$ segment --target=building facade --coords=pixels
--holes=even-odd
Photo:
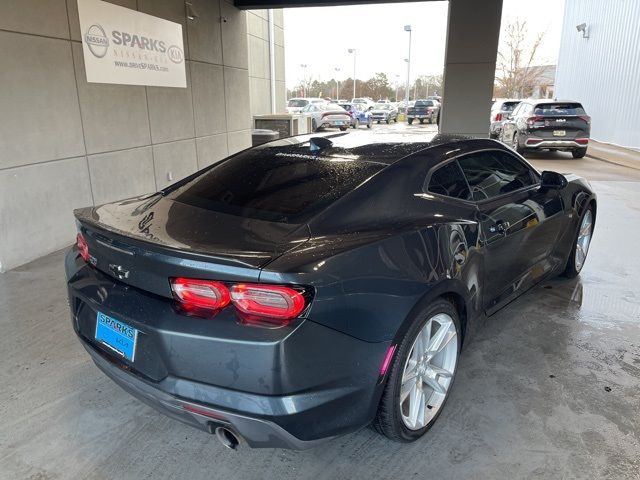
[[[0,273],[71,244],[75,236],[73,208],[98,204],[155,191],[251,144],[252,114],[271,113],[269,37],[266,11],[246,12],[235,8],[231,0],[190,0],[197,18],[187,19],[184,0],[111,0],[117,4],[182,24],[188,88],[176,88],[86,83],[76,0],[0,0],[0,211]],[[274,12],[275,51],[277,99],[281,99],[279,110],[284,109],[284,31],[282,12]]]
[[[640,150],[640,2],[633,0],[565,0],[565,9],[560,51],[556,75],[555,94],[557,98],[581,101],[592,120],[591,135],[593,139]],[[585,23],[585,32],[578,31],[577,27]]]

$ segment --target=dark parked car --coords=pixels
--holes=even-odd
[[[497,139],[501,137],[503,123],[509,119],[512,113],[521,100],[517,99],[506,99],[495,101],[491,108],[490,117],[490,138]]]
[[[416,100],[415,104],[407,109],[407,120],[410,125],[417,119],[422,124],[425,120],[429,123],[435,123],[439,120],[440,104],[436,100],[428,99],[423,100]]]
[[[591,120],[580,103],[573,101],[541,100],[534,100],[528,99],[521,102],[513,111],[510,118],[503,123],[501,139],[519,153],[523,153],[527,150],[533,150],[570,151],[574,158],[581,158],[586,155],[590,134],[590,126]]]
[[[373,422],[376,429],[395,441],[410,442],[422,436],[435,423],[452,389],[462,343],[468,341],[481,318],[493,313],[542,280],[561,273],[573,277],[580,272],[587,254],[596,216],[596,198],[588,183],[577,176],[537,171],[513,151],[497,141],[440,136],[421,142],[371,142],[371,135],[355,132],[287,138],[251,148],[198,172],[155,194],[75,211],[78,229],[77,243],[65,257],[72,327],[98,367],[128,392],[170,416],[217,435],[224,445],[234,448],[241,440],[254,447],[306,448]]]

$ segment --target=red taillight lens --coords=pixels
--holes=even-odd
[[[495,116],[495,120],[493,121],[502,121],[503,117],[503,114],[501,113],[497,113]]]
[[[247,323],[266,323],[280,326],[285,325],[292,319],[298,316],[305,309],[305,298],[299,291],[289,287],[272,285],[248,284],[238,284],[231,287],[231,298],[234,305],[242,315],[242,319]]]
[[[90,261],[89,248],[87,243],[84,237],[81,233],[78,233],[76,240],[77,240],[76,245],[78,249],[80,255],[83,260],[87,263]]]
[[[536,122],[540,122],[543,121],[544,117],[540,116],[532,116],[527,119],[527,123],[529,126],[533,126]]]
[[[171,281],[172,290],[176,298],[186,310],[202,309],[213,310],[218,310],[223,308],[230,303],[230,294],[228,288],[223,284],[219,282],[206,280],[197,280],[182,278],[176,278]]]
[[[589,139],[587,138],[579,138],[575,139],[576,143],[580,144],[581,145],[588,145]]]
[[[590,116],[586,115],[582,115],[584,116],[579,116],[579,118],[583,120],[589,125],[591,121],[591,120]]]

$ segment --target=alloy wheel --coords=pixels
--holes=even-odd
[[[439,313],[428,320],[416,337],[404,366],[400,391],[400,412],[404,425],[411,430],[418,430],[426,426],[437,414],[444,403],[451,385],[457,364],[458,354],[458,347],[456,326],[452,318],[445,313]]]
[[[575,255],[575,271],[580,272],[584,264],[589,248],[592,236],[593,224],[593,217],[591,209],[586,211],[581,223],[576,244]]]

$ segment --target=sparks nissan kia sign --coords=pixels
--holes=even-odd
[[[94,83],[101,83],[180,87],[186,88],[185,59],[181,26],[182,25],[98,0],[78,0],[78,7],[87,81]]]

